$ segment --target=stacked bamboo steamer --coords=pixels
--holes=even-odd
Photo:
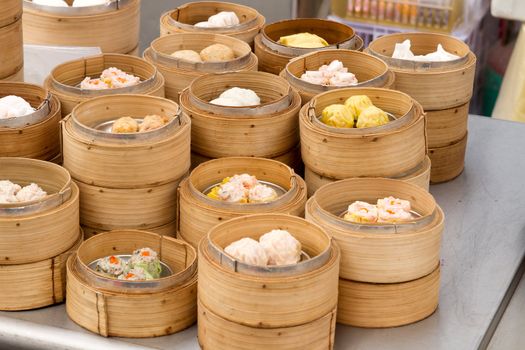
[[[432,314],[438,305],[440,268],[440,248],[441,236],[444,224],[444,215],[432,196],[426,191],[417,186],[397,180],[368,178],[342,180],[323,186],[309,200],[306,206],[306,218],[326,229],[341,249],[340,281],[339,286],[338,323],[362,327],[390,327],[404,325],[418,321]],[[413,211],[418,214],[411,222],[392,224],[361,224],[345,221],[342,217],[350,204],[356,201],[364,201],[375,204],[377,200],[388,196],[409,200]]]
[[[420,103],[426,112],[429,154],[432,162],[431,177],[431,183],[437,183],[447,181],[456,177],[463,171],[467,139],[467,124],[469,103],[472,96],[476,62],[476,58],[467,45],[460,40],[447,35],[432,33],[403,33],[386,35],[375,40],[371,43],[367,50],[385,61],[396,76],[396,89],[407,93]],[[411,39],[411,50],[417,55],[435,51],[438,44],[442,44],[444,50],[459,56],[456,60],[445,62],[416,62],[391,58],[396,43],[400,43],[407,39]]]
[[[310,101],[315,95],[341,88],[340,86],[329,86],[309,83],[301,79],[302,74],[306,71],[317,71],[322,65],[329,65],[334,59],[342,62],[344,67],[348,68],[348,72],[354,73],[358,82],[354,87],[377,87],[390,88],[393,86],[395,77],[386,64],[381,60],[371,55],[357,51],[340,49],[334,50],[325,50],[317,51],[297,57],[289,61],[285,68],[279,75],[283,77],[289,82],[291,86],[297,90],[301,96],[303,105]]]
[[[155,65],[165,78],[165,97],[178,102],[180,92],[189,86],[194,79],[208,73],[215,73],[231,71],[241,71],[245,70],[252,71],[257,71],[257,57],[251,52],[251,48],[248,44],[236,38],[218,34],[196,33],[180,33],[161,37],[153,41],[148,49],[144,50],[144,59]],[[218,62],[191,62],[175,58],[170,55],[176,51],[183,50],[192,50],[199,52],[203,49],[214,44],[221,44],[230,47],[234,52],[235,58],[231,60]]]
[[[82,240],[82,234],[79,224],[79,189],[73,182],[67,170],[53,163],[25,158],[3,157],[0,160],[0,179],[9,180],[22,186],[36,183],[48,193],[44,198],[28,202],[18,203],[0,204],[0,276],[0,310],[27,310],[51,305],[63,301],[65,294],[65,281],[66,261],[70,254],[75,251]]]
[[[255,53],[259,60],[259,70],[275,74],[279,74],[291,59],[311,52],[330,49],[340,49],[363,50],[363,40],[357,35],[351,27],[338,22],[321,19],[308,18],[302,19],[285,20],[266,25],[255,39]],[[285,46],[279,43],[280,37],[304,32],[315,34],[326,40],[330,46],[318,48],[301,48]]]
[[[140,26],[140,0],[110,0],[108,4],[82,7],[62,7],[33,4],[31,0],[24,0],[24,18],[23,25],[25,42],[31,44],[57,46],[79,46],[100,47],[103,53],[114,53],[131,54],[138,51]],[[67,4],[72,5],[73,0],[66,0]]]
[[[23,45],[22,22],[22,0],[6,0],[2,2],[2,10],[0,14],[0,80],[20,81],[24,81],[23,68]]]
[[[62,124],[63,152],[64,167],[68,169],[81,191],[80,211],[81,223],[89,234],[117,229],[145,229],[175,236],[176,193],[179,182],[188,172],[190,165],[190,121],[175,102],[162,98],[143,95],[113,95],[95,98],[79,104]],[[169,117],[170,121],[164,127],[143,133],[117,134],[109,132],[113,121],[120,117],[129,116],[140,119],[153,114]]]
[[[236,38],[245,42],[253,47],[254,38],[265,24],[265,18],[254,9],[249,7],[237,4],[225,2],[205,1],[197,1],[184,4],[173,10],[165,13],[161,16],[160,23],[160,32],[161,36],[177,33],[195,33],[222,34]],[[209,17],[223,11],[234,12],[239,19],[240,24],[232,26],[220,28],[203,28],[194,26],[197,22],[207,21]]]
[[[0,82],[0,98],[10,95],[15,95],[24,99],[35,109],[34,113],[21,117],[4,119],[0,119],[0,157],[22,157],[46,160],[52,160],[58,157],[60,152],[59,125],[61,118],[61,109],[59,100],[53,96],[45,89],[39,86],[31,84],[18,82]]]
[[[198,337],[201,347],[205,349],[332,349],[335,329],[339,264],[339,250],[325,231],[319,226],[301,218],[280,214],[255,214],[230,220],[212,228],[199,245],[198,326]],[[245,237],[257,240],[263,234],[277,228],[289,231],[302,245],[302,251],[310,258],[293,265],[259,267],[234,260],[224,252],[224,248],[233,242]]]
[[[178,198],[179,206],[177,235],[196,248],[200,241],[212,227],[227,220],[241,216],[258,213],[281,213],[304,217],[304,206],[306,202],[306,186],[303,179],[299,176],[289,166],[274,160],[260,158],[238,157],[230,157],[211,160],[200,165],[191,172],[190,176],[182,181],[179,189]],[[215,185],[219,184],[224,178],[243,173],[250,174],[279,191],[279,197],[271,202],[263,203],[251,203],[247,204],[222,202],[206,197],[207,192]]]
[[[380,88],[345,88],[326,92],[316,96],[308,103],[302,107],[300,114],[301,153],[305,168],[305,179],[310,197],[321,185],[341,179],[356,177],[384,177],[401,179],[429,190],[430,163],[427,156],[425,125],[425,117],[421,106],[409,96],[402,92]],[[326,125],[319,120],[322,110],[331,104],[344,103],[347,98],[356,95],[367,95],[373,104],[396,118],[383,126],[359,129],[355,128],[337,128]]]
[[[83,58],[66,62],[55,67],[45,81],[44,86],[54,95],[60,100],[62,109],[62,116],[67,116],[77,104],[95,97],[116,94],[142,94],[163,97],[165,93],[164,86],[164,77],[159,73],[154,65],[142,59],[128,55],[114,54],[103,54]],[[80,89],[80,84],[83,79],[87,77],[99,77],[104,70],[111,67],[115,67],[138,77],[142,80],[136,85],[128,87],[100,90],[86,90]]]
[[[139,338],[162,336],[174,333],[191,326],[196,320],[197,305],[196,301],[197,285],[197,255],[195,249],[182,241],[149,232],[132,230],[121,230],[101,234],[85,241],[67,262],[67,291],[66,310],[69,317],[80,326],[103,336],[113,336]],[[135,250],[145,247],[151,248],[159,254],[159,259],[172,271],[171,275],[148,281],[125,281],[108,278],[96,273],[90,266],[92,262],[109,255],[129,255]]]
[[[287,160],[291,161],[288,165],[296,167],[299,138],[298,129],[298,114],[301,104],[301,99],[298,93],[282,78],[269,73],[244,71],[219,74],[208,74],[197,78],[191,83],[190,87],[182,92],[180,98],[181,108],[192,118],[192,153],[197,155],[196,160],[202,161],[216,158],[237,156],[260,157]],[[252,90],[261,98],[261,104],[257,106],[237,107],[228,107],[211,104],[210,101],[216,98],[224,91],[233,87],[238,87]]]

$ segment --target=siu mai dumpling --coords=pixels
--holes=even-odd
[[[268,258],[265,251],[262,246],[259,242],[251,238],[243,238],[239,240],[232,243],[225,248],[225,252],[233,258],[241,262],[253,265],[262,266],[267,266]]]
[[[355,95],[350,97],[346,100],[344,104],[350,111],[354,117],[355,118],[356,118],[360,115],[363,110],[371,106],[373,106],[373,104],[369,97],[365,95]]]
[[[301,33],[280,37],[279,42],[280,44],[291,47],[306,48],[319,48],[324,47],[329,45],[327,41],[319,36],[314,34],[309,33]]]
[[[262,246],[268,258],[268,265],[286,265],[298,263],[300,261],[302,248],[300,242],[287,231],[283,230],[273,230],[259,237],[260,246]]]
[[[323,109],[322,114],[321,120],[324,124],[335,127],[342,128],[352,128],[354,125],[354,117],[350,111],[345,105],[339,104],[334,104],[328,106]]]
[[[378,210],[377,206],[361,201],[357,201],[349,205],[348,209],[343,218],[344,220],[357,223],[374,223],[378,221]]]
[[[370,106],[361,112],[357,120],[356,127],[358,128],[362,128],[375,127],[387,124],[389,121],[388,115],[384,111],[379,108],[375,106]]]

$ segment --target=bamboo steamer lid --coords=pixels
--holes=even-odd
[[[36,182],[48,194],[41,199],[20,203],[0,204],[0,230],[2,237],[0,244],[0,264],[6,265],[17,264],[22,264],[44,260],[62,253],[72,246],[78,237],[79,217],[79,190],[71,181],[69,173],[63,168],[55,164],[38,160],[22,158],[0,158],[0,178],[8,180],[23,186]]]
[[[322,228],[301,218],[283,214],[255,214],[229,220],[210,229],[206,239],[202,239],[199,245],[199,282],[198,295],[200,303],[217,315],[235,323],[258,328],[276,328],[297,326],[322,318],[333,310],[337,303],[337,291],[339,263],[339,250]],[[302,250],[311,258],[294,265],[259,267],[242,263],[231,258],[224,252],[224,248],[233,242],[245,237],[257,239],[263,234],[277,228],[289,231],[302,245]]]
[[[275,74],[279,74],[284,69],[286,65],[292,58],[316,51],[331,49],[343,49],[362,50],[363,42],[361,38],[355,34],[354,29],[344,24],[330,20],[310,18],[284,20],[266,25],[255,39],[255,53],[259,59],[259,70]],[[301,33],[305,32],[315,34],[326,40],[330,46],[318,48],[304,48],[290,47],[279,43],[279,39],[284,36]]]
[[[0,290],[0,310],[7,311],[15,311],[35,309],[55,304],[64,301],[66,288],[66,263],[70,255],[74,253],[80,245],[83,239],[82,230],[77,227],[77,238],[73,245],[57,255],[43,260],[29,263],[12,265],[0,265],[0,284],[2,287]]]
[[[426,112],[427,122],[428,148],[437,148],[455,144],[463,138],[467,132],[468,121],[469,103],[448,109],[431,111]]]
[[[63,63],[54,68],[44,82],[44,87],[48,89],[51,93],[59,98],[62,106],[62,116],[64,117],[71,113],[74,107],[78,104],[94,97],[117,94],[141,94],[164,97],[164,78],[157,70],[155,66],[148,62],[140,58],[132,56],[119,54],[103,54],[101,55],[91,56]],[[127,73],[140,77],[141,81],[138,85],[125,88],[118,88],[103,90],[83,90],[79,88],[80,82],[86,77],[98,77],[106,68],[115,67],[120,69]]]
[[[300,110],[301,155],[306,167],[320,175],[333,178],[368,177],[403,177],[420,167],[426,156],[426,145],[425,118],[421,106],[409,96],[399,91],[377,88],[345,88],[323,93],[315,97]],[[336,103],[343,103],[349,97],[355,95],[367,95],[374,105],[395,116],[396,120],[380,127],[357,129],[336,128],[325,125],[317,119],[326,106]]]
[[[453,179],[460,175],[464,169],[466,148],[467,146],[467,135],[466,133],[462,139],[455,143],[447,146],[429,149],[429,156],[431,160],[431,175],[430,179],[431,183],[442,183]]]
[[[177,103],[163,98],[144,95],[111,95],[98,97],[83,102],[76,106],[69,117],[62,123],[62,134],[64,165],[76,180],[95,186],[115,188],[134,188],[160,185],[178,180],[188,172],[190,165],[190,118],[182,113]],[[124,134],[115,134],[100,130],[100,126],[107,127],[107,123],[122,117],[142,118],[147,115],[158,115],[170,118],[170,122],[163,127],[146,133]]]
[[[138,46],[139,40],[140,14],[140,0],[113,0],[108,4],[84,7],[58,7],[33,4],[30,0],[24,0],[24,38],[26,43],[40,45],[63,46],[77,46],[100,47],[103,53],[127,53],[133,50]]]
[[[238,39],[224,35],[208,33],[179,33],[161,37],[154,40],[151,44],[149,48],[144,51],[144,59],[155,65],[165,78],[166,82],[166,97],[178,102],[180,92],[189,86],[194,79],[208,73],[216,73],[232,71],[242,71],[244,70],[257,71],[257,56],[251,52],[250,46],[246,43]],[[179,50],[193,50],[198,53],[203,49],[214,44],[221,44],[229,47],[235,52],[235,59],[226,61],[216,62],[201,62],[195,63],[173,58],[171,54]]]
[[[19,73],[23,66],[23,45],[22,24],[22,20],[20,19],[15,22],[0,28],[0,79],[8,78],[9,79],[19,79]]]
[[[364,178],[342,180],[323,186],[309,200],[306,206],[306,218],[324,228],[337,242],[341,250],[340,278],[349,280],[374,283],[398,283],[416,279],[431,273],[439,263],[441,238],[444,225],[444,215],[432,196],[423,188],[397,180]],[[356,224],[343,219],[342,214],[346,212],[349,205],[356,201],[363,201],[374,204],[380,199],[391,196],[410,201],[412,210],[420,216],[408,223],[388,224]]]
[[[348,72],[355,74],[359,84],[354,87],[376,87],[391,88],[394,83],[395,76],[383,61],[371,55],[357,51],[340,49],[335,49],[331,50],[324,50],[312,52],[290,60],[280,75],[286,79],[290,84],[294,88],[300,93],[303,105],[312,99],[314,96],[324,92],[342,88],[337,86],[326,86],[310,83],[301,79],[301,75],[307,71],[316,71],[323,65],[328,65],[334,60],[338,60],[342,62],[344,67],[348,68]]]
[[[20,83],[0,82],[0,98],[10,95],[15,95],[23,98],[30,103],[32,107],[36,109],[35,113],[24,117],[14,118],[12,121],[13,125],[4,124],[7,120],[0,120],[0,156],[35,158],[36,159],[49,160],[56,157],[60,152],[59,123],[61,116],[61,112],[60,103],[57,98],[49,94],[47,90],[39,86],[26,83]]]
[[[301,103],[299,94],[282,78],[268,73],[243,71],[220,74],[208,74],[195,79],[187,90],[183,91],[180,98],[181,107],[192,119],[192,151],[201,155],[212,158],[235,156],[246,156],[272,158],[288,152],[298,144],[299,138],[297,127],[297,119]],[[226,107],[208,103],[230,87],[238,87],[252,90],[261,98],[261,104],[257,106],[237,107]]]
[[[339,290],[339,300],[337,314],[337,322],[345,325],[368,328],[376,328],[395,327],[410,324],[421,320],[429,316],[436,310],[439,300],[440,270],[438,265],[435,270],[428,275],[418,279],[401,283],[384,284],[366,283],[340,279]]]
[[[177,228],[176,221],[173,221],[169,223],[158,227],[148,228],[148,232],[150,232],[165,236],[176,238],[176,232]],[[104,232],[109,232],[106,230],[102,230],[86,226],[82,226],[84,233],[85,240]]]
[[[182,241],[144,231],[124,230],[103,233],[87,240],[79,247],[78,252],[69,259],[67,267],[67,291],[66,312],[73,321],[86,329],[104,336],[114,336],[140,338],[161,336],[175,333],[192,325],[196,320],[197,315],[196,294],[197,283],[196,266],[196,252],[192,247]],[[143,247],[149,247],[157,252],[161,261],[173,271],[173,275],[146,282],[120,282],[116,284],[114,279],[102,277],[88,267],[93,260],[110,255],[131,254],[134,250]]]
[[[407,93],[420,103],[426,111],[446,109],[462,105],[468,102],[472,96],[476,62],[476,57],[465,43],[458,39],[448,35],[433,33],[396,33],[382,36],[372,41],[367,49],[368,52],[384,60],[395,74],[396,89]],[[411,39],[411,49],[415,55],[425,54],[436,50],[437,45],[441,43],[445,50],[460,57],[454,61],[444,62],[418,62],[391,58],[396,43],[400,43],[407,39]]]
[[[177,33],[198,33],[221,34],[227,35],[238,39],[252,45],[254,38],[265,24],[265,18],[253,8],[237,4],[226,2],[204,1],[198,1],[184,4],[173,10],[165,13],[161,16],[160,23],[160,30],[161,36]],[[222,28],[203,28],[195,27],[194,24],[203,21],[207,21],[209,17],[223,11],[235,12],[240,21],[239,25]]]
[[[420,166],[412,172],[396,179],[419,186],[421,188],[427,191],[429,190],[430,181],[431,163],[430,159],[427,155]],[[312,197],[318,189],[325,185],[343,179],[335,179],[318,174],[306,167],[304,172],[304,176],[308,191],[308,197]]]
[[[323,317],[308,323],[292,327],[272,328],[268,328],[252,327],[227,320],[217,315],[199,301],[198,306],[198,340],[200,345],[203,349],[230,350],[237,350],[252,349],[256,350],[275,349],[298,349],[321,350],[332,349],[334,344],[336,315],[335,309]]]
[[[306,187],[302,178],[294,173],[292,169],[284,164],[276,161],[262,158],[233,157],[211,160],[200,165],[193,170],[188,178],[182,181],[178,191],[178,235],[196,248],[201,239],[206,235],[211,228],[220,223],[236,217],[263,212],[282,213],[298,216],[304,216],[304,206],[306,202]],[[272,202],[256,204],[237,204],[221,202],[207,197],[204,192],[212,186],[218,184],[226,177],[243,173],[247,173],[254,176],[260,181],[264,181],[271,185],[275,185],[285,193]]]
[[[2,11],[0,14],[0,28],[7,26],[19,20],[22,16],[22,0],[4,0],[2,3]]]

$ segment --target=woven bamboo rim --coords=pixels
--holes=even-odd
[[[325,50],[313,52],[290,60],[280,75],[286,79],[301,95],[303,105],[312,99],[315,95],[340,88],[336,86],[326,86],[310,83],[301,79],[301,75],[308,70],[317,70],[323,65],[327,65],[334,60],[339,60],[350,72],[355,74],[359,84],[354,87],[365,87],[363,86],[391,88],[394,83],[395,76],[384,62],[368,54],[357,51],[339,49],[337,50]]]
[[[427,191],[429,190],[430,179],[431,163],[430,159],[427,155],[420,166],[413,172],[397,178],[391,177],[415,185]],[[304,176],[308,191],[308,197],[312,197],[318,189],[327,184],[332,183],[341,179],[330,178],[316,173],[311,170],[307,167],[304,168]]]
[[[65,298],[66,282],[66,263],[69,256],[75,252],[80,245],[83,239],[82,230],[77,227],[76,240],[73,245],[69,247],[64,251],[53,257],[31,263],[12,265],[4,265],[0,266],[0,284],[2,287],[0,290],[0,310],[7,311],[14,311],[35,309],[51,305],[62,302]]]
[[[152,64],[140,58],[128,55],[114,54],[104,54],[102,55],[92,56],[66,62],[55,67],[45,81],[44,86],[51,91],[54,95],[58,97],[62,105],[62,116],[64,117],[70,113],[76,105],[93,97],[117,94],[143,94],[155,96],[164,97],[164,79],[162,76]],[[81,90],[77,85],[87,76],[94,77],[100,75],[103,70],[110,67],[116,67],[141,78],[142,82],[132,87],[94,91],[92,90]]]
[[[431,160],[431,173],[430,180],[432,184],[440,183],[452,180],[461,174],[464,168],[468,134],[465,134],[463,138],[454,144],[442,147],[429,149],[429,156]]]
[[[68,315],[74,322],[87,329],[103,336],[114,336],[140,338],[160,336],[175,333],[188,327],[196,321],[196,299],[197,277],[196,273],[190,274],[179,284],[166,289],[133,293],[122,291],[111,291],[103,289],[88,282],[75,262],[80,258],[100,257],[118,252],[128,252],[147,245],[161,253],[161,259],[175,271],[190,271],[196,268],[195,252],[193,248],[181,241],[168,237],[163,237],[149,232],[139,231],[114,231],[95,236],[84,243],[79,254],[71,257],[67,265],[67,293],[66,310]]]
[[[62,134],[64,165],[71,173],[74,178],[87,184],[103,187],[120,188],[132,188],[161,185],[180,179],[188,172],[190,165],[190,120],[188,116],[180,113],[180,107],[174,102],[163,98],[143,95],[113,95],[95,98],[81,103],[75,107],[70,117],[66,118],[62,124]],[[150,114],[156,114],[172,118],[171,122],[151,135],[139,134],[148,138],[129,139],[136,135],[126,135],[127,139],[109,139],[105,136],[121,136],[122,134],[107,135],[107,133],[93,129],[92,126],[124,116],[143,117]],[[82,129],[77,128],[82,124]]]
[[[225,2],[199,1],[184,4],[173,10],[165,13],[161,16],[160,23],[161,36],[176,33],[190,33],[194,32],[220,34],[224,34],[241,40],[252,45],[254,38],[265,24],[265,18],[254,9],[249,7],[237,4]],[[235,12],[240,21],[239,25],[223,28],[200,28],[193,25],[198,22],[205,21],[211,16],[222,11],[226,11]]]
[[[306,187],[304,181],[289,167],[277,161],[259,158],[232,157],[211,160],[196,167],[191,173],[189,177],[181,182],[178,195],[178,235],[193,246],[197,247],[200,241],[212,227],[224,221],[244,215],[266,212],[275,213],[284,213],[299,216],[304,216],[304,206],[306,202]],[[243,173],[248,173],[255,176],[260,180],[269,182],[279,186],[288,192],[271,203],[252,204],[237,204],[225,203],[207,198],[202,192],[213,184],[217,184],[225,177]]]
[[[80,200],[80,224],[100,230],[131,229],[147,229],[164,225],[176,220],[176,208],[177,188],[181,179],[166,184],[139,188],[123,189],[110,188],[95,186],[76,181],[82,194]]]
[[[288,152],[298,144],[299,138],[297,127],[297,116],[301,103],[299,94],[291,88],[284,79],[267,73],[257,72],[236,72],[221,74],[209,74],[195,79],[187,90],[183,91],[180,97],[180,104],[183,109],[192,119],[192,151],[201,155],[212,158],[216,158],[232,156],[251,156],[272,158]],[[251,89],[255,91],[261,99],[262,105],[257,107],[223,107],[213,105],[207,102],[216,97],[222,92],[234,86]]]
[[[298,326],[278,328],[268,328],[252,327],[232,322],[217,315],[199,301],[198,306],[198,342],[203,349],[230,350],[242,350],[246,349],[263,350],[271,348],[276,350],[293,349],[303,349],[320,350],[333,349],[335,333],[336,309],[318,319]]]
[[[0,127],[0,156],[35,158],[45,160],[49,160],[55,157],[60,152],[59,131],[59,123],[61,116],[60,107],[60,103],[56,97],[48,95],[48,92],[40,86],[24,83],[20,83],[0,82],[0,97],[14,94],[23,98],[30,103],[33,108],[40,108],[37,112],[27,118],[21,117],[26,122],[36,122],[31,125],[21,125],[14,127]]]
[[[406,94],[392,90],[377,88],[345,88],[324,93],[315,97],[301,109],[300,118],[301,155],[306,167],[318,174],[331,178],[368,177],[402,177],[415,171],[422,163],[426,154],[426,138],[424,114],[419,104]],[[318,121],[315,116],[319,116],[323,108],[334,103],[343,103],[349,97],[355,95],[367,95],[376,106],[396,116],[404,116],[381,127],[343,130],[325,125]],[[366,156],[366,162],[362,161]]]
[[[427,123],[428,145],[429,148],[437,148],[447,146],[456,143],[463,138],[467,131],[468,121],[469,103],[448,109],[443,110],[429,111],[426,112]]]
[[[201,240],[199,247],[199,288],[198,293],[200,302],[219,316],[233,322],[253,327],[264,328],[291,327],[307,323],[322,317],[333,310],[337,303],[337,290],[339,263],[339,249],[335,246],[322,228],[303,219],[285,214],[256,214],[232,219],[216,226],[210,230],[206,239]],[[311,271],[290,276],[264,274],[257,276],[233,271],[231,268],[216,261],[210,250],[210,242],[222,249],[230,243],[243,237],[258,239],[260,235],[276,228],[285,229],[292,233],[302,244],[304,252],[313,258],[320,255],[328,249],[330,256],[326,263]],[[298,269],[309,261],[305,261],[296,265]]]
[[[180,33],[161,37],[153,41],[150,47],[143,52],[144,59],[154,64],[163,75],[166,81],[166,97],[178,102],[180,92],[189,86],[194,79],[210,72],[214,73],[243,70],[257,71],[257,57],[252,53],[249,45],[238,39],[224,35],[217,34],[197,33]],[[217,43],[223,44],[233,49],[236,59],[223,62],[212,62],[194,63],[173,58],[169,55],[178,50],[187,49],[199,51],[208,46]]]
[[[0,28],[4,27],[13,23],[19,20],[22,16],[22,0],[4,0],[2,6],[2,11],[0,15]]]
[[[146,229],[150,232],[158,234],[164,236],[176,238],[176,220],[169,223],[158,227]],[[84,236],[86,240],[101,233],[106,232],[110,232],[106,230],[102,230],[86,226],[81,226],[84,232]]]
[[[432,273],[419,279],[402,283],[384,284],[364,283],[341,279],[339,285],[339,300],[337,314],[337,322],[346,325],[369,328],[380,328],[401,326],[419,321],[431,315],[437,309],[439,298],[440,270],[439,265]]]
[[[6,26],[0,28],[0,47],[2,48],[0,51],[0,79],[9,78],[18,78],[17,73],[23,68],[23,45],[22,24],[22,20],[20,19],[15,22]]]
[[[26,43],[42,45],[69,46],[83,46],[100,47],[102,52],[113,53],[127,53],[133,50],[138,46],[139,40],[140,14],[140,0],[120,0],[109,5],[93,6],[77,8],[67,7],[69,8],[36,5],[24,0],[24,39]]]
[[[448,35],[433,33],[401,33],[382,36],[371,42],[367,50],[372,54],[384,59],[396,76],[396,89],[407,93],[420,103],[425,110],[442,110],[462,105],[468,102],[472,96],[476,62],[476,58],[465,43],[458,39]],[[391,58],[395,44],[403,41],[410,38],[412,45],[412,49],[415,54],[423,54],[433,51],[440,42],[444,49],[461,57],[457,62],[445,62],[419,63]]]
[[[444,224],[444,215],[432,196],[425,190],[417,186],[397,180],[385,179],[347,179],[323,186],[309,200],[306,206],[306,219],[321,225],[337,242],[341,250],[340,277],[347,280],[377,283],[392,283],[408,281],[422,277],[433,271],[439,262],[441,237]],[[411,223],[401,224],[356,224],[345,221],[340,216],[350,204],[357,200],[375,203],[377,199],[389,196],[410,200],[413,210],[422,216]]]

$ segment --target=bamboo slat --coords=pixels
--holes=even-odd
[[[147,228],[148,232],[156,233],[160,235],[165,236],[176,238],[176,228],[177,230],[176,220],[165,225],[160,226],[152,228]],[[86,226],[82,226],[84,233],[85,240],[104,232],[108,232],[108,230],[102,230]]]
[[[435,148],[429,148],[429,156],[431,160],[431,174],[430,179],[431,183],[442,183],[453,179],[460,175],[464,169],[466,148],[467,144],[467,135],[466,133],[462,139],[455,143],[447,146]]]
[[[467,131],[469,103],[448,109],[429,111],[426,112],[427,122],[427,126],[428,144],[429,148],[437,148],[447,146],[456,143],[463,138]]]

